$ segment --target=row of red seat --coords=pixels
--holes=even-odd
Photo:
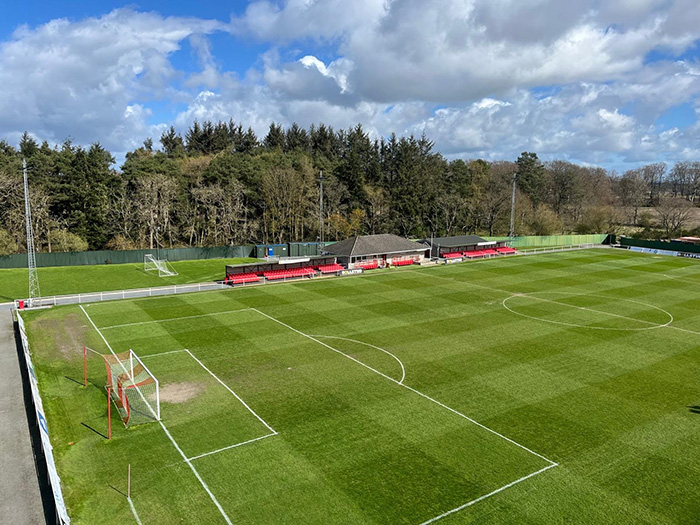
[[[491,248],[480,250],[472,250],[461,252],[450,252],[441,254],[443,258],[450,259],[462,257],[466,257],[470,259],[478,257],[482,257],[516,253],[515,249],[505,246],[506,247]]]
[[[357,262],[353,265],[357,268],[362,268],[366,270],[375,269],[377,269],[379,265],[378,261],[374,260],[374,261],[361,262]]]
[[[228,275],[224,281],[225,284],[239,284],[253,282],[257,282],[261,279],[257,274],[253,273],[244,273],[242,274],[234,274]]]
[[[392,259],[392,265],[395,266],[403,266],[415,264],[413,259],[406,259],[398,260],[394,259],[393,261]]]
[[[326,265],[322,265],[318,266],[318,270],[323,274],[330,273],[335,273],[339,271],[341,271],[345,269],[342,265],[335,263],[336,264]]]
[[[268,280],[272,280],[288,278],[299,277],[315,274],[315,269],[310,267],[306,267],[302,268],[283,269],[267,271],[263,272],[264,277]]]

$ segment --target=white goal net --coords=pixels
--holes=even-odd
[[[168,261],[164,259],[162,260],[156,258],[151,254],[146,254],[144,257],[144,271],[157,271],[159,276],[159,277],[176,276],[179,274],[177,272]]]
[[[158,381],[133,351],[133,349],[119,354],[105,355],[104,357],[107,370],[107,386],[110,390],[112,399],[117,407],[126,427],[134,425],[160,420],[160,409],[159,386]]]

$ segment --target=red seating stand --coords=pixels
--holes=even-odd
[[[345,269],[342,265],[335,263],[336,264],[326,265],[322,265],[318,267],[318,269],[322,274],[335,273],[336,273]]]

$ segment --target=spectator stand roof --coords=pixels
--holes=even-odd
[[[425,245],[391,234],[380,234],[374,235],[357,236],[337,242],[330,246],[326,247],[324,252],[341,257],[348,257],[352,258],[403,253],[423,253],[428,249]]]
[[[313,256],[309,257],[289,257],[273,258],[263,262],[250,263],[237,265],[226,265],[226,275],[232,275],[244,273],[259,273],[283,269],[287,269],[302,268],[312,266],[326,265],[335,263],[335,257],[331,256]]]

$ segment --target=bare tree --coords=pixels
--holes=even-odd
[[[142,237],[146,238],[150,249],[154,248],[156,242],[162,246],[161,235],[166,235],[171,246],[173,238],[172,224],[172,213],[175,203],[177,185],[174,179],[164,174],[157,173],[155,174],[144,174],[136,180],[136,192],[134,196],[137,207],[137,215],[146,230],[142,229]]]
[[[679,234],[689,219],[694,206],[685,199],[677,197],[662,197],[659,203],[655,208],[658,215],[661,226],[665,231],[666,235],[670,236]]]
[[[646,165],[641,168],[641,175],[646,184],[649,197],[649,203],[654,206],[658,200],[661,185],[663,181],[666,170],[666,163],[655,163],[653,164]]]
[[[639,169],[626,171],[618,182],[617,187],[618,192],[622,205],[632,210],[632,223],[637,226],[639,208],[645,203],[647,187],[641,172]]]

